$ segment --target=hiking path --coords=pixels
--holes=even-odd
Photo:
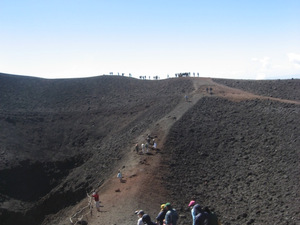
[[[127,154],[120,160],[119,168],[121,169],[123,177],[123,182],[118,181],[117,174],[104,182],[98,189],[101,203],[101,212],[97,212],[94,205],[94,201],[92,201],[92,215],[89,213],[82,218],[92,225],[102,225],[113,224],[117,225],[132,224],[136,224],[138,218],[133,212],[141,209],[151,216],[153,222],[159,212],[161,204],[170,201],[167,197],[167,192],[166,188],[162,186],[162,175],[161,171],[169,169],[162,163],[162,157],[169,157],[164,152],[164,144],[168,133],[173,124],[178,120],[204,96],[208,96],[212,97],[216,96],[226,98],[235,101],[250,99],[271,99],[271,98],[255,95],[241,90],[228,87],[214,82],[209,78],[185,78],[192,79],[194,87],[193,91],[187,94],[188,100],[183,97],[177,106],[160,120],[150,124],[148,129],[143,134],[136,138],[133,142],[138,144],[145,143],[147,134],[156,137],[157,146],[158,150],[150,150],[149,154],[137,154],[134,150],[134,144],[131,148],[127,150]],[[87,205],[88,199],[87,197],[67,212],[71,215],[81,208]],[[299,104],[299,102],[272,98],[273,100]],[[69,222],[69,218],[66,218],[62,224]],[[207,89],[212,88],[211,94]]]

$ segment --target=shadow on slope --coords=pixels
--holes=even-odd
[[[0,181],[0,193],[10,198],[17,199],[27,202],[36,201],[51,191],[51,189],[58,185],[61,181],[61,179],[68,175],[71,170],[83,164],[84,162],[84,156],[77,156],[64,160],[66,161],[47,162],[43,163],[39,162],[32,162],[28,160],[20,162],[19,166],[9,169],[1,170],[0,173],[1,180]]]

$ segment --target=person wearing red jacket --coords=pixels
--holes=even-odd
[[[94,199],[97,211],[100,212],[100,205],[98,192],[94,192],[92,196]]]

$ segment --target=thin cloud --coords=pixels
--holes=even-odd
[[[267,75],[271,68],[272,67],[270,57],[264,56],[266,57],[260,58],[252,58],[251,60],[257,64],[258,64],[254,70],[254,74],[256,74],[255,79],[258,80],[263,80],[267,78]]]
[[[265,57],[261,59],[255,58],[250,59],[255,62],[259,62],[261,64],[262,68],[263,69],[267,69],[269,68],[271,64],[270,62],[270,58],[266,56]]]
[[[258,73],[256,77],[256,80],[263,80],[267,78],[265,77],[267,77],[265,73]]]
[[[288,53],[287,55],[289,59],[289,61],[295,65],[300,66],[300,54],[292,53]]]

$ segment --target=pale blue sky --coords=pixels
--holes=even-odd
[[[108,72],[131,74],[135,76],[145,75],[149,76],[158,75],[163,78],[168,74],[172,76],[179,72],[199,72],[200,76],[209,77],[245,79],[255,79],[300,78],[300,0],[230,0],[226,1],[178,0],[167,1],[161,0],[106,0],[0,0],[0,72],[49,78],[64,78],[93,76],[110,73]]]

